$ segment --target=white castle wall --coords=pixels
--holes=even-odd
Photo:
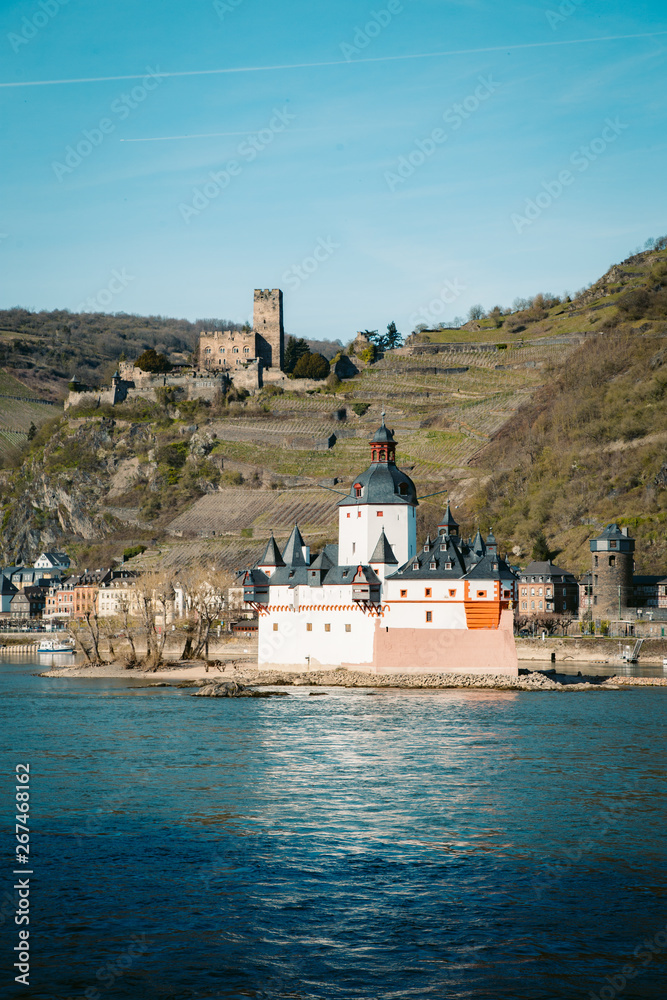
[[[370,560],[383,528],[400,567],[417,553],[416,531],[416,508],[404,504],[372,505],[363,504],[356,506],[343,506],[339,508],[339,565],[369,564]]]

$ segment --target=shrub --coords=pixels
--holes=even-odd
[[[317,380],[321,380],[327,378],[330,372],[330,362],[320,354],[311,354],[310,352],[300,357],[294,368],[293,374],[295,378],[309,378]]]
[[[359,416],[363,416],[369,409],[371,404],[367,402],[355,402],[351,404],[352,410]]]
[[[187,442],[175,442],[161,447],[157,449],[156,456],[158,462],[166,465],[171,469],[178,469],[184,467],[188,452],[188,446]]]
[[[244,482],[242,474],[240,472],[233,470],[225,470],[222,474],[221,481],[227,485],[234,486],[239,486]]]
[[[137,555],[139,555],[146,551],[146,545],[139,544],[128,548],[123,551],[123,561],[127,561]]]
[[[135,362],[134,366],[140,368],[142,371],[156,373],[164,373],[172,370],[172,366],[167,357],[163,354],[156,352],[154,348],[149,348],[141,354]]]
[[[372,364],[375,360],[377,355],[377,348],[373,343],[368,346],[361,351],[359,356],[360,360],[368,364]]]

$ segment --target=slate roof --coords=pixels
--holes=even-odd
[[[371,443],[395,443],[394,433],[385,426],[384,418],[383,416],[382,424],[375,434],[370,440]]]
[[[284,566],[285,563],[279,550],[273,534],[271,535],[265,551],[264,555],[257,565],[261,566],[263,565],[270,566]]]
[[[306,562],[303,551],[305,543],[297,524],[295,524],[294,528],[286,545],[282,553],[282,558],[285,564],[291,566],[305,566]]]
[[[438,530],[445,528],[451,534],[457,535],[459,526],[451,512],[450,505],[450,501],[448,500],[444,517],[438,526]]]
[[[527,582],[527,577],[538,576],[548,578],[551,580],[569,580],[576,582],[575,576],[571,572],[556,566],[551,561],[533,561],[521,572],[520,577],[523,582]]]
[[[416,488],[409,476],[401,471],[394,463],[382,463],[373,464],[356,478],[351,487],[350,495],[339,501],[338,506],[373,504],[381,504],[386,505],[397,504],[417,506]],[[358,483],[361,487],[361,497],[356,497],[356,487]]]
[[[405,580],[418,579],[490,579],[515,580],[515,575],[507,563],[495,553],[488,553],[479,531],[473,541],[442,535],[433,541],[428,538],[421,550],[410,560],[387,578]]]
[[[630,536],[624,534],[616,523],[612,523],[607,526],[600,535],[596,536],[596,540],[609,539],[618,539],[622,538],[626,539]]]
[[[379,538],[373,553],[370,559],[370,563],[386,564],[393,564],[398,565],[398,561],[388,540],[385,534],[383,527]]]

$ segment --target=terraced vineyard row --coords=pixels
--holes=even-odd
[[[286,491],[260,490],[225,490],[203,496],[188,510],[171,522],[168,529],[171,534],[196,534],[212,536],[221,535],[258,528],[263,537],[270,529],[288,531],[297,520],[306,529],[326,528],[335,520],[337,503],[340,498],[337,494],[321,489],[294,489]]]

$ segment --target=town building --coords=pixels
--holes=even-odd
[[[127,613],[131,617],[138,617],[140,613],[140,599],[136,584],[137,572],[122,569],[112,571],[100,582],[97,597],[97,612],[100,617],[117,617]]]
[[[557,616],[576,615],[579,607],[579,586],[574,575],[568,571],[555,566],[551,561],[533,561],[521,573],[519,579],[519,597],[517,609],[521,616]]]
[[[449,505],[436,537],[417,544],[416,509],[419,503],[413,481],[395,465],[396,440],[384,421],[370,442],[372,464],[356,478],[339,502],[338,544],[325,546],[314,558],[296,525],[282,553],[272,535],[261,561],[243,575],[244,599],[258,613],[259,631],[258,662],[264,668],[344,667],[382,673],[456,672],[518,674],[518,665],[513,633],[513,603],[517,597],[517,579],[499,552],[492,534],[484,542],[479,531],[473,540],[461,538]]]
[[[20,618],[24,619],[35,618],[41,618],[45,610],[48,588],[28,586],[15,594],[10,603],[10,616],[13,618]]]

